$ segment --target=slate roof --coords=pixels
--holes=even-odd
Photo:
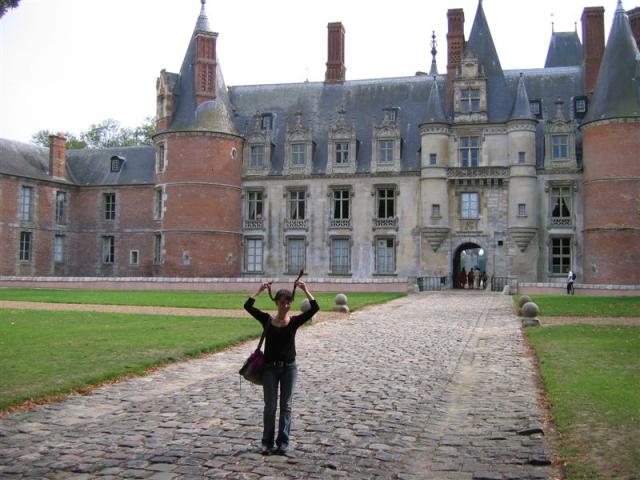
[[[21,176],[36,179],[50,180],[49,171],[49,149],[31,144],[4,139],[0,139],[0,173]]]
[[[464,49],[465,53],[472,52],[477,56],[487,78],[487,96],[491,99],[487,106],[488,120],[493,123],[500,123],[508,120],[513,104],[513,100],[506,86],[505,78],[482,5],[482,1],[479,1],[475,17],[469,37]]]
[[[581,65],[583,53],[581,41],[578,36],[577,32],[553,32],[551,38],[545,63],[545,68],[567,66],[572,66]]]
[[[632,33],[628,17],[619,2],[613,21],[597,80],[590,108],[585,119],[585,123],[610,118],[640,117],[640,53]]]
[[[67,150],[67,167],[78,185],[142,185],[155,183],[155,149],[152,145],[142,147],[127,147],[93,150],[95,149]],[[111,161],[112,156],[119,156],[125,159],[119,172],[111,172]]]

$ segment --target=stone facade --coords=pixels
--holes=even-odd
[[[550,51],[557,66],[525,71],[502,71],[480,1],[469,39],[465,42],[463,10],[449,10],[447,74],[349,82],[345,78],[343,25],[330,23],[326,82],[267,86],[225,87],[216,55],[217,34],[210,29],[203,7],[180,73],[161,72],[157,84],[157,133],[152,147],[66,152],[60,137],[52,137],[50,150],[0,139],[0,275],[36,276],[209,277],[281,278],[296,275],[301,268],[316,279],[359,281],[429,277],[444,286],[457,286],[461,267],[476,266],[490,277],[523,282],[562,282],[571,268],[582,282],[640,284],[640,259],[637,255],[640,174],[630,152],[638,152],[640,112],[609,115],[606,120],[588,118],[591,103],[609,113],[596,87],[608,80],[596,76],[605,51],[601,7],[587,7],[583,14],[583,37],[586,41],[581,65],[565,57],[552,40]]]

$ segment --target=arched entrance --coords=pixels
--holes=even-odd
[[[461,272],[464,270],[465,276],[473,269],[476,275],[478,271],[482,274],[486,272],[486,266],[487,260],[486,251],[478,244],[469,242],[461,245],[455,250],[453,269],[453,282],[454,288],[469,288],[468,280],[463,283]]]

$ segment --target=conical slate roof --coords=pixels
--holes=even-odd
[[[426,109],[426,118],[424,123],[449,123],[444,111],[442,98],[439,90],[437,78],[434,75],[432,85],[427,102]]]
[[[582,65],[582,45],[577,32],[553,32],[551,38],[545,63],[544,68],[555,67]]]
[[[523,75],[521,72],[517,88],[516,96],[510,118],[512,120],[520,120],[524,119],[531,120],[536,120],[535,116],[533,115],[531,111],[529,99],[526,88]]]
[[[220,62],[218,60],[215,77],[216,81],[215,90],[216,98],[197,105],[195,79],[194,73],[196,61],[196,43],[197,35],[204,33],[217,36],[210,28],[204,8],[204,1],[202,1],[202,8],[197,20],[195,28],[184,58],[179,77],[179,86],[176,92],[177,105],[169,130],[174,131],[194,130],[238,134],[233,121],[232,109],[220,66]]]
[[[471,52],[477,56],[487,78],[487,85],[488,121],[499,123],[506,121],[509,117],[513,104],[495,47],[482,5],[482,0],[479,0],[478,6],[469,38],[465,48],[465,52]]]
[[[640,54],[631,30],[629,20],[620,1],[613,20],[613,21],[597,80],[596,86],[585,123],[610,118],[640,117]]]

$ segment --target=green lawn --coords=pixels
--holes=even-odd
[[[603,317],[640,317],[640,297],[573,296],[565,295],[561,296],[557,295],[530,295],[534,303],[538,305],[540,309],[540,316],[580,316]],[[514,301],[518,302],[519,296],[514,296]]]
[[[99,290],[68,290],[0,288],[0,300],[64,303],[117,305],[152,306],[205,308],[226,309],[241,309],[248,296],[256,292],[196,292],[174,291],[121,291]],[[353,311],[366,305],[382,303],[406,295],[402,293],[386,292],[351,292],[347,294],[349,308]],[[329,311],[333,309],[336,293],[320,292],[314,294],[322,310]],[[269,309],[275,307],[265,291],[258,300],[256,307],[263,309]],[[296,292],[296,308],[305,297],[302,292]]]
[[[219,318],[77,312],[63,312],[0,310],[0,409],[32,399],[68,392],[129,374],[141,374],[147,368],[194,356],[205,352],[217,350],[260,334],[260,326],[253,318]]]
[[[559,432],[560,453],[566,466],[568,479],[637,479],[640,471],[640,327],[609,326],[565,325],[526,329],[526,335],[537,353],[542,377],[551,404],[554,420]],[[578,301],[579,297],[562,298],[568,302]],[[617,308],[608,308],[605,315],[609,316]],[[626,300],[632,306],[634,300]],[[634,311],[632,307],[624,311]],[[606,299],[601,305],[607,305]]]

